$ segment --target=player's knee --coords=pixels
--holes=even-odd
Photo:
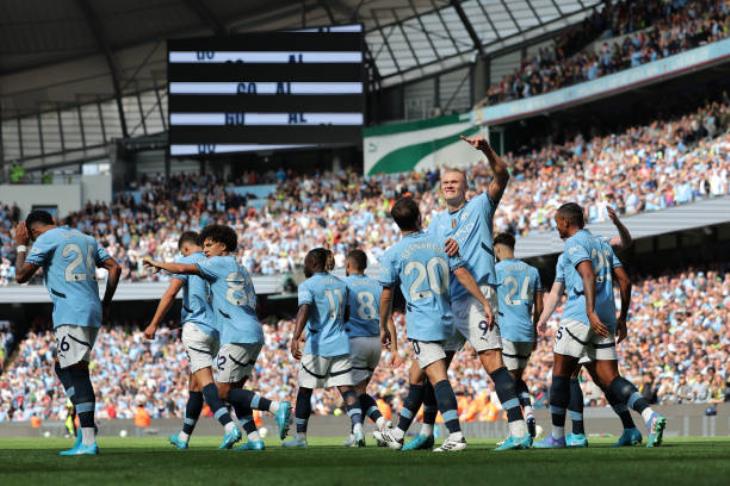
[[[228,384],[220,383],[216,383],[216,387],[218,391],[218,394],[221,399],[226,400],[228,397],[230,390],[230,385]]]

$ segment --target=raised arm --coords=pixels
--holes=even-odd
[[[490,303],[482,293],[469,270],[462,266],[455,269],[453,273],[457,279],[468,292],[482,304],[484,311],[486,321],[489,329],[493,328],[495,322],[493,312]]]
[[[612,238],[609,243],[613,247],[619,249],[625,249],[629,247],[633,244],[633,239],[628,229],[620,220],[617,214],[613,208],[609,207],[607,209],[609,217],[617,229],[619,235]]]
[[[583,284],[584,294],[586,305],[586,311],[591,328],[599,335],[604,337],[608,337],[608,329],[601,321],[595,311],[595,297],[596,293],[594,269],[590,260],[585,260],[576,265],[576,271],[580,274]]]
[[[306,324],[308,320],[310,311],[310,304],[303,304],[299,306],[295,323],[295,328],[290,347],[291,354],[297,360],[301,359],[302,354],[299,348],[299,342]]]
[[[624,268],[619,266],[613,268],[613,273],[615,280],[618,284],[620,293],[621,303],[621,307],[617,324],[617,335],[619,343],[625,339],[627,335],[627,328],[626,323],[630,306],[632,285],[629,277]]]
[[[25,262],[28,250],[27,246],[30,242],[30,236],[27,228],[24,222],[20,222],[15,229],[14,239],[16,244],[16,259],[15,263],[16,281],[20,284],[28,282],[39,268],[40,266]]]
[[[494,179],[490,183],[488,187],[488,195],[495,205],[499,203],[508,183],[510,177],[507,164],[503,160],[492,148],[488,142],[484,137],[478,135],[471,137],[460,137],[465,141],[478,150],[484,153],[488,160],[491,169],[494,175]]]
[[[173,304],[176,296],[185,283],[179,279],[171,279],[168,287],[159,302],[153,317],[146,329],[145,329],[144,334],[147,339],[153,339],[161,321],[169,311]]]

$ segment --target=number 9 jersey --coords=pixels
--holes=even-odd
[[[247,270],[238,264],[234,256],[229,255],[206,258],[196,263],[202,278],[210,283],[216,326],[220,336],[220,344],[251,344],[264,342],[262,327],[256,315],[256,296],[252,280]]]
[[[96,277],[96,267],[106,260],[111,258],[93,237],[84,234],[77,230],[66,227],[57,227],[43,233],[34,243],[26,262],[44,269],[44,281],[53,304],[53,317],[54,328],[63,325],[72,325],[97,328],[101,326],[101,305]]]

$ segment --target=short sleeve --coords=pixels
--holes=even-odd
[[[95,262],[97,266],[100,266],[102,263],[111,258],[111,257],[107,252],[104,247],[99,244],[98,241],[94,240],[94,244],[96,248],[95,255]]]
[[[298,306],[305,305],[311,305],[314,301],[314,297],[310,289],[307,281],[301,283],[298,288]]]
[[[486,217],[488,221],[492,221],[495,211],[496,206],[492,200],[489,196],[488,192],[485,190],[483,193],[476,197],[480,212]]]
[[[378,281],[382,287],[391,287],[395,285],[397,281],[397,272],[395,267],[395,263],[390,253],[386,252],[383,256],[380,263],[380,273],[378,277]]]
[[[218,270],[217,259],[218,258],[214,257],[199,261],[195,264],[199,270],[203,278],[209,281],[213,281],[217,280],[220,276]]]
[[[566,243],[566,248],[564,253],[564,257],[570,262],[571,266],[576,267],[580,263],[584,261],[591,260],[590,255],[587,249],[577,241],[574,239],[572,239]]]
[[[564,256],[561,254],[558,259],[556,266],[556,272],[555,281],[563,283],[565,282],[565,276],[563,267],[564,261]]]
[[[50,236],[42,235],[34,243],[25,261],[28,263],[41,267],[47,265],[50,261],[54,252],[56,244]]]

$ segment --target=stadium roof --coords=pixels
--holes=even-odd
[[[0,112],[5,119],[99,99],[121,98],[125,94],[154,89],[165,84],[165,38],[200,36],[359,22],[365,26],[371,75],[383,86],[417,78],[470,62],[476,53],[488,54],[556,31],[584,19],[601,0],[249,0],[236,2],[223,0],[3,0],[0,4]],[[122,132],[128,131],[122,118]]]

